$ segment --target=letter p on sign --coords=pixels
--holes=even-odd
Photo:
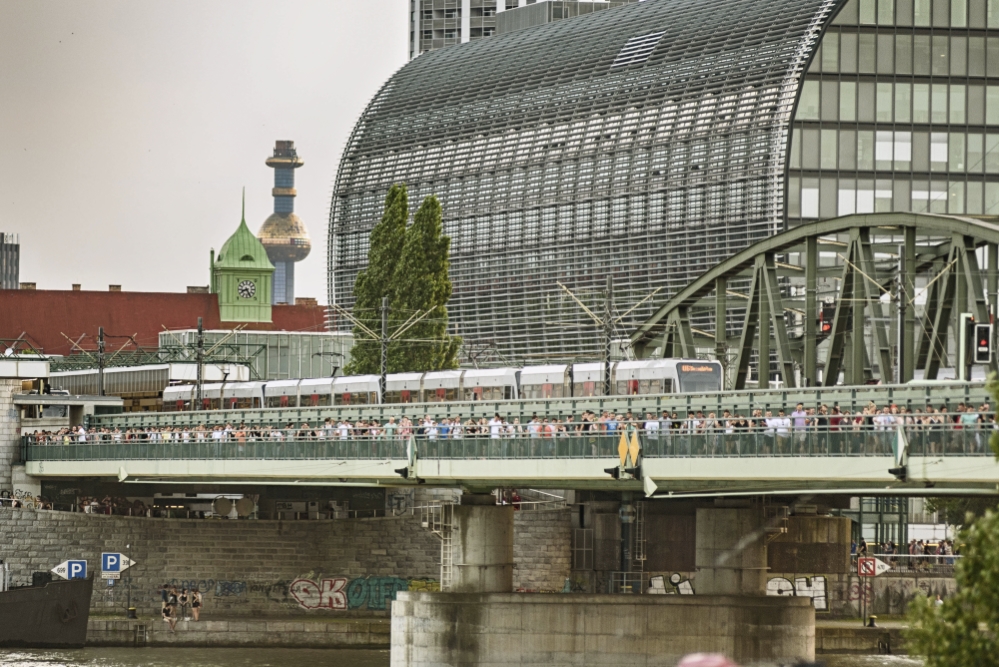
[[[120,554],[116,553],[102,553],[102,572],[119,572],[121,563],[120,558]]]

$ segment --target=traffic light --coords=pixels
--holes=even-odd
[[[887,471],[891,474],[898,480],[903,482],[907,481],[907,470],[906,466],[900,466],[902,467],[892,468]]]
[[[404,479],[408,479],[409,477],[410,468],[408,467],[398,469],[394,469],[394,472],[399,475]]]
[[[615,466],[615,467],[604,469],[604,472],[608,474],[615,479],[620,479],[621,473],[621,467]]]
[[[985,323],[976,323],[974,326],[974,363],[979,364],[986,364],[991,361],[992,351],[992,329],[991,324]]]
[[[640,480],[641,478],[641,465],[631,468],[625,468],[624,470],[627,474],[631,475],[633,479]]]

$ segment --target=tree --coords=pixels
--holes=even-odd
[[[907,633],[910,644],[910,652],[926,656],[926,667],[961,667],[996,664],[999,653],[999,515],[992,500],[993,509],[985,511],[983,516],[976,518],[970,512],[965,519],[965,528],[960,532],[956,542],[960,547],[962,558],[957,560],[955,571],[958,592],[938,606],[921,594],[911,602],[909,613],[910,628]],[[999,434],[994,434],[990,444],[999,457]],[[994,397],[999,393],[999,387],[993,378],[989,387]]]
[[[381,314],[382,298],[388,295],[392,299],[395,270],[403,249],[409,212],[407,187],[403,184],[397,184],[390,188],[386,197],[384,213],[380,221],[371,231],[367,268],[361,271],[356,278],[354,290],[355,303],[352,315],[376,334],[381,331]],[[380,373],[380,344],[355,327],[355,341],[351,353],[351,360],[344,370],[347,375],[374,374]]]
[[[448,314],[447,305],[453,289],[449,276],[450,238],[443,234],[442,207],[436,196],[427,196],[414,217],[414,223],[406,230],[403,248],[393,276],[393,295],[390,313],[391,331],[397,331],[415,314],[430,311],[426,316],[399,335],[399,341],[389,349],[389,368],[393,371],[407,371],[420,372],[458,368],[457,357],[461,339],[447,335]]]
[[[926,667],[963,667],[995,664],[999,651],[997,636],[999,629],[999,513],[988,511],[984,516],[972,522],[958,537],[963,557],[956,564],[957,593],[939,606],[921,594],[910,603],[908,637],[910,644],[910,652],[926,656]]]
[[[927,508],[932,512],[939,512],[941,522],[963,528],[972,521],[983,516],[989,510],[995,510],[997,506],[997,501],[994,497],[972,496],[970,497],[943,497],[927,499]]]

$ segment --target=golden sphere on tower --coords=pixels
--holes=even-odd
[[[308,256],[311,250],[311,239],[302,221],[294,212],[289,213],[273,213],[264,222],[257,235],[259,239],[264,246],[271,261],[286,261],[297,262]]]

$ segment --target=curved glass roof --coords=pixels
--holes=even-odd
[[[404,66],[377,94],[353,131],[340,166],[331,209],[329,248],[330,302],[350,308],[355,275],[366,263],[369,230],[380,217],[385,193],[393,183],[407,182],[414,208],[422,197],[435,193],[443,203],[445,230],[452,238],[451,278],[455,287],[449,309],[454,330],[465,338],[465,355],[487,365],[600,356],[599,328],[558,283],[569,289],[592,311],[600,314],[607,275],[614,278],[614,308],[619,336],[649,315],[653,305],[737,250],[783,228],[785,156],[800,79],[838,0],[647,0],[643,2],[426,53]],[[657,297],[632,307],[658,288]]]

